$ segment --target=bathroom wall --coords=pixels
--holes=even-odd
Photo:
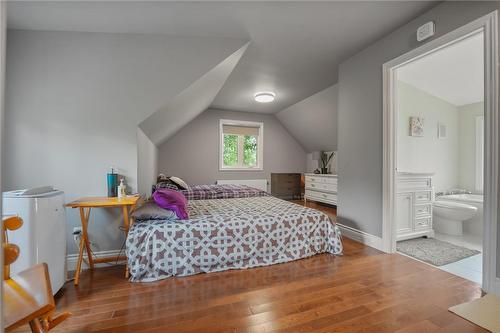
[[[476,117],[484,115],[484,103],[482,102],[466,105],[458,107],[459,115],[459,129],[460,133],[459,138],[459,181],[460,187],[475,192],[475,148],[476,124],[475,126]]]
[[[409,172],[435,172],[433,179],[435,190],[441,191],[459,187],[459,113],[457,107],[439,98],[422,91],[406,83],[399,81],[397,86],[398,92],[398,130],[397,167],[398,171]],[[409,120],[411,116],[424,117],[424,137],[413,137],[409,135]],[[438,138],[438,122],[446,125],[446,138]]]

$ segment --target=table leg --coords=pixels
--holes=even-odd
[[[82,219],[82,236],[85,242],[85,247],[86,247],[89,264],[91,269],[92,269],[94,268],[94,264],[93,257],[91,250],[90,243],[88,236],[88,224],[91,208],[89,207],[85,212],[84,208],[80,208],[80,212]]]
[[[79,280],[81,269],[83,258],[84,246],[84,241],[83,236],[80,240],[79,253],[79,255],[76,268],[74,281],[74,285],[77,286],[79,284]]]
[[[46,331],[43,327],[42,323],[41,322],[38,318],[31,320],[29,323],[31,330],[32,333],[45,333]]]
[[[81,271],[81,265],[82,267],[84,249],[86,248],[89,262],[90,268],[93,269],[93,259],[92,254],[90,250],[90,244],[88,238],[88,234],[87,229],[88,225],[88,221],[91,209],[88,207],[86,211],[83,207],[80,207],[80,213],[82,228],[82,237],[80,241],[79,255],[75,274],[74,285],[78,285]]]
[[[126,238],[127,237],[130,226],[129,207],[125,205],[124,204],[123,208],[124,228]],[[128,278],[129,278],[129,272],[128,265],[128,261],[126,262],[125,273],[125,277]]]

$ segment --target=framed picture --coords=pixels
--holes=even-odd
[[[420,117],[410,117],[410,136],[417,137],[422,137],[423,135],[424,128],[423,123],[424,125],[424,119]]]

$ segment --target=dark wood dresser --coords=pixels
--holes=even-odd
[[[271,194],[274,196],[285,199],[292,199],[296,198],[300,199],[302,195],[301,182],[301,173],[271,173]]]

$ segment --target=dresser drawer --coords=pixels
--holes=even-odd
[[[419,205],[415,205],[414,208],[414,215],[416,219],[420,218],[421,217],[425,217],[432,216],[432,205],[430,204],[421,204]]]
[[[279,184],[272,189],[272,193],[279,194],[295,194],[299,193],[300,195],[300,186],[296,185]]]
[[[314,182],[308,182],[310,183],[306,183],[305,187],[309,189],[324,191],[335,192],[337,192],[337,184],[326,183]]]
[[[317,183],[322,183],[324,179],[319,176],[306,175],[305,178],[306,185],[308,183],[314,182]]]
[[[415,193],[415,202],[416,204],[423,203],[427,203],[431,202],[432,198],[432,191],[418,191],[416,192]]]
[[[307,189],[306,188],[305,193],[306,198],[313,200],[322,201],[334,204],[336,205],[337,203],[337,195],[333,193],[318,192],[313,190],[309,190]]]

